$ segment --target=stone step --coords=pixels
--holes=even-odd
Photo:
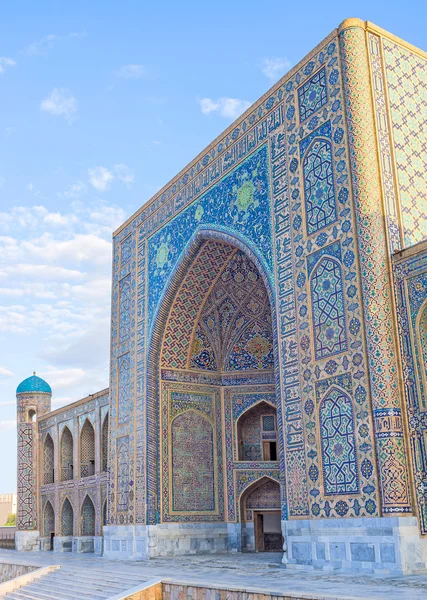
[[[63,581],[69,580],[74,582],[78,581],[84,583],[99,582],[116,584],[120,585],[125,584],[132,584],[137,585],[147,580],[147,578],[134,576],[128,576],[124,573],[123,575],[114,573],[115,574],[108,573],[101,571],[95,574],[91,572],[85,572],[79,571],[71,572],[60,569],[49,575],[52,580],[57,579]]]
[[[33,600],[80,600],[84,598],[90,600],[104,600],[120,592],[142,584],[146,579],[137,577],[126,578],[126,574],[120,574],[118,578],[115,574],[108,574],[100,570],[96,575],[92,572],[86,572],[82,578],[82,572],[77,570],[72,572],[60,569],[44,576],[6,595],[8,600],[21,600],[25,598]]]
[[[52,575],[61,573],[61,574],[70,576],[74,577],[78,576],[79,578],[86,579],[101,579],[105,578],[110,579],[114,579],[128,581],[138,581],[147,579],[145,576],[141,576],[136,573],[114,572],[112,573],[106,570],[91,570],[75,568],[77,569],[71,571],[70,567],[64,568],[62,568],[52,573]]]
[[[105,598],[105,593],[108,594],[108,590],[92,590],[87,588],[83,593],[81,588],[77,588],[73,586],[63,584],[62,586],[48,581],[44,582],[35,582],[27,586],[23,589],[41,597],[48,597],[50,598],[61,595],[61,599],[68,600],[73,600],[76,598],[91,598],[94,600],[101,600]]]
[[[109,588],[118,590],[118,591],[141,584],[142,582],[125,581],[119,582],[111,580],[93,579],[87,580],[83,580],[77,575],[73,578],[69,577],[69,578],[58,575],[55,577],[49,578],[49,582],[52,584],[62,585],[64,588],[70,586],[74,589],[84,592],[93,588],[96,589],[105,589]]]
[[[6,595],[5,598],[8,600],[11,598],[15,598],[15,600],[31,599],[32,600],[71,600],[69,599],[75,600],[82,597],[79,595],[69,596],[65,597],[60,591],[59,593],[57,589],[52,590],[48,592],[40,592],[35,588],[31,588],[28,586],[23,586],[17,590]],[[105,596],[101,598],[105,600]]]
[[[25,585],[24,587],[17,590],[13,592],[10,592],[4,597],[8,600],[40,600],[40,598],[33,595],[27,590]],[[20,592],[20,590],[24,590],[25,588],[25,593],[24,591]],[[57,600],[61,600],[58,597]]]

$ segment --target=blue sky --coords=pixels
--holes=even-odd
[[[201,2],[92,1],[16,1],[3,2],[0,34],[0,318],[0,494],[16,490],[15,388],[34,369],[53,386],[53,409],[108,386],[109,314],[111,257],[111,233],[289,69],[346,17],[355,16],[369,20],[427,50],[426,10],[424,2],[357,1],[319,3],[231,1]]]

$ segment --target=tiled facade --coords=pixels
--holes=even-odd
[[[200,551],[253,550],[261,511],[267,522],[280,513],[287,567],[299,564],[365,569],[414,570],[427,562],[425,499],[426,443],[423,426],[427,362],[427,284],[417,288],[417,316],[408,280],[419,266],[396,261],[393,272],[392,254],[427,238],[427,209],[425,164],[427,87],[427,55],[369,23],[349,18],[114,234],[111,344],[108,523],[104,530],[104,553],[111,558],[135,558]],[[357,549],[344,541],[359,524],[361,529]],[[408,547],[415,547],[418,559],[411,564]],[[49,415],[42,420],[43,435],[48,436]],[[335,545],[343,550],[337,559]]]
[[[32,435],[27,437],[25,456],[18,447],[18,473],[33,468],[33,494],[29,496],[28,485],[23,485],[22,479],[18,479],[18,530],[25,532],[38,531],[40,549],[83,552],[102,552],[102,533],[107,507],[107,490],[108,474],[106,469],[108,452],[108,436],[103,438],[102,433],[108,425],[109,401],[108,389],[59,409],[50,412],[50,394],[34,392],[18,393],[18,427],[20,431],[31,431]],[[29,523],[27,515],[27,507],[30,502],[33,522]]]

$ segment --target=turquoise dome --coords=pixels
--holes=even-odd
[[[46,381],[39,377],[34,374],[21,382],[18,386],[16,392],[17,394],[22,393],[43,393],[52,394],[52,390],[50,386]]]

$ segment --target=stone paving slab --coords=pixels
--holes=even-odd
[[[269,592],[275,595],[292,595],[319,600],[427,600],[427,573],[402,577],[375,575],[335,574],[322,571],[306,570],[291,571],[281,566],[281,554],[277,553],[220,555],[200,555],[152,559],[146,562],[111,561],[89,554],[57,553],[50,552],[26,553],[0,549],[0,561],[44,566],[51,564],[60,564],[62,569],[102,569],[110,573],[137,575],[141,577],[141,581],[158,578],[186,584],[190,583],[208,586],[216,586],[236,588],[244,590],[253,589],[265,593]]]

